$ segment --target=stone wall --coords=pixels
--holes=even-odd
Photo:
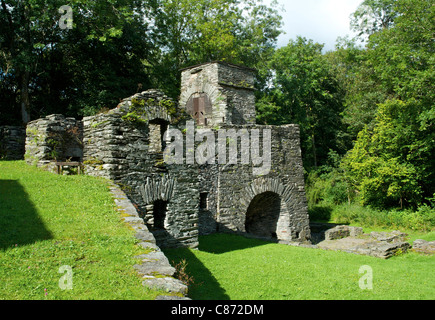
[[[247,68],[228,64],[220,62],[212,62],[187,68],[182,70],[181,81],[181,93],[179,102],[180,108],[184,109],[192,95],[199,94],[206,94],[211,102],[213,110],[207,126],[212,127],[225,124],[251,124],[255,123],[255,117],[254,70]]]
[[[255,128],[261,132],[265,129],[270,129],[272,145],[271,152],[271,163],[270,172],[262,176],[253,175],[253,164],[245,165],[240,164],[220,166],[218,180],[219,180],[218,205],[216,219],[220,231],[246,232],[246,215],[253,199],[267,192],[277,195],[280,200],[279,218],[270,215],[270,219],[277,219],[275,235],[271,233],[268,237],[276,237],[281,240],[305,241],[310,239],[310,234],[307,205],[304,186],[303,170],[299,137],[299,129],[298,125],[276,126],[267,126],[251,125],[249,126],[230,126],[238,130],[244,128],[251,132]],[[256,202],[259,206],[263,204]]]
[[[163,163],[163,149],[162,132],[158,127],[165,129],[169,121],[174,121],[173,116],[178,114],[165,111],[162,105],[170,105],[170,99],[157,91],[148,91],[125,100],[115,109],[107,113],[84,118],[84,162],[85,172],[90,175],[106,177],[121,186],[137,208],[141,216],[154,234],[159,245],[167,247],[189,246],[195,248],[198,244],[198,218],[197,203],[199,202],[197,169],[191,166],[168,166]],[[155,215],[158,203],[165,206],[161,225],[155,225]]]
[[[62,115],[52,115],[29,122],[26,129],[26,147],[25,159],[28,164],[35,164],[39,166],[49,165],[53,161],[81,161],[83,157],[82,143],[83,139],[83,129],[82,122],[72,118],[66,118]]]
[[[13,160],[24,160],[26,131],[24,127],[20,126],[0,126],[0,159]]]

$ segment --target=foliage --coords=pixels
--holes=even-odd
[[[148,1],[120,0],[100,1],[80,0],[67,4],[72,8],[73,20],[73,29],[60,29],[59,24],[60,14],[58,10],[65,3],[59,0],[34,0],[28,1],[2,0],[0,10],[0,97],[10,107],[1,111],[2,122],[11,117],[17,124],[54,113],[60,113],[76,117],[92,115],[107,106],[115,106],[121,99],[152,87],[162,89],[175,100],[179,93],[179,80],[177,75],[181,67],[213,60],[220,60],[243,64],[263,70],[259,73],[260,83],[267,77],[268,71],[262,68],[263,63],[272,53],[280,32],[281,20],[274,1],[269,7],[258,1],[246,0],[241,1],[205,0],[164,0]]]
[[[428,1],[407,0],[395,3],[394,9],[398,14],[390,28],[385,28],[371,35],[366,55],[372,71],[372,78],[384,91],[389,93],[382,102],[377,105],[376,115],[371,127],[367,127],[359,133],[355,146],[348,154],[342,166],[347,170],[349,179],[354,187],[361,192],[361,200],[363,204],[371,204],[382,207],[397,206],[401,207],[408,206],[416,207],[433,196],[435,192],[434,176],[435,168],[435,146],[434,105],[435,91],[433,85],[435,79],[434,48],[433,39],[434,29],[433,20],[435,8]]]
[[[161,0],[161,12],[156,17],[156,24],[161,32],[159,42],[161,53],[161,58],[153,73],[155,77],[157,85],[165,90],[174,99],[179,93],[179,81],[174,82],[170,77],[162,76],[162,74],[177,74],[181,68],[200,63],[218,60],[238,64],[242,64],[259,70],[258,79],[260,88],[263,85],[269,75],[268,71],[265,67],[265,63],[272,54],[278,37],[281,33],[282,18],[278,13],[276,1],[272,1],[270,6],[265,5],[262,1],[242,0]]]
[[[364,0],[353,14],[351,18],[351,26],[355,31],[359,32],[359,36],[366,35],[371,35],[384,29],[386,29],[392,26],[396,17],[398,16],[398,12],[395,9],[395,4],[396,0]]]
[[[317,166],[325,162],[330,149],[337,151],[339,143],[339,133],[342,128],[340,116],[342,105],[342,97],[338,89],[338,85],[322,52],[323,45],[318,44],[299,36],[296,41],[291,40],[288,45],[277,50],[271,61],[270,66],[274,73],[273,85],[257,105],[259,112],[258,121],[269,124],[279,124],[296,123],[301,126],[301,136],[305,167]]]
[[[399,229],[405,231],[430,232],[435,230],[435,209],[427,205],[422,205],[415,209],[405,209],[401,210],[397,209],[380,209],[368,206],[362,206],[355,203],[334,205],[327,202],[322,202],[309,208],[310,219],[314,221],[325,221],[340,224],[351,224],[363,227],[376,228]]]

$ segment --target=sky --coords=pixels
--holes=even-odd
[[[280,36],[278,40],[278,48],[287,45],[290,39],[295,39],[298,35],[322,44],[325,44],[324,51],[334,50],[336,41],[338,37],[344,37],[348,34],[351,38],[356,34],[350,30],[350,16],[364,0],[278,0],[280,7],[283,6],[285,11],[280,11],[284,24],[283,29],[286,34]],[[272,0],[264,0],[264,4],[269,4]]]

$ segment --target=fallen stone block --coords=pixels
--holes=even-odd
[[[151,289],[157,290],[161,290],[170,293],[180,293],[184,295],[186,295],[188,291],[188,287],[179,280],[172,278],[167,277],[165,278],[149,278],[145,279],[142,283],[144,287],[145,286]]]
[[[378,241],[382,241],[390,243],[397,242],[404,242],[405,238],[406,238],[407,234],[400,231],[393,231],[391,232],[371,232],[370,235],[372,238]]]
[[[342,226],[337,226],[326,231],[325,234],[325,240],[335,240],[345,238],[350,236],[355,237],[362,234],[363,233],[363,229],[359,227],[352,227],[344,225],[340,225]]]
[[[413,242],[413,250],[417,252],[420,252],[428,254],[434,254],[435,252],[435,241],[428,242],[428,241],[420,239],[418,239]]]

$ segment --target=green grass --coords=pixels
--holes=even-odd
[[[415,253],[408,253],[385,260],[373,257],[356,255],[348,253],[288,246],[255,240],[233,235],[218,234],[201,237],[199,250],[181,249],[165,250],[167,257],[176,264],[184,259],[188,262],[187,273],[195,280],[189,290],[189,295],[192,299],[205,300],[224,299],[239,300],[287,300],[310,299],[323,300],[327,299],[364,300],[377,300],[392,299],[409,300],[413,299],[424,300],[435,300],[435,256],[427,256]],[[359,274],[360,266],[369,265],[373,271],[373,290],[360,290],[359,280],[364,274]],[[428,240],[435,240],[435,233],[431,233]]]
[[[144,252],[136,244],[132,231],[121,220],[120,214],[116,209],[106,181],[88,176],[60,176],[27,165],[21,161],[0,161],[0,299],[96,299],[101,300],[124,299],[153,299],[160,293],[148,290],[142,286],[141,280],[132,267],[136,262],[133,257]],[[71,266],[73,274],[72,278],[73,290],[60,290],[59,279],[66,274],[59,273],[59,268],[64,265]]]
[[[142,286],[140,277],[133,271],[134,256],[143,252],[136,244],[132,230],[122,223],[119,212],[115,209],[106,181],[86,176],[58,176],[30,166],[20,161],[0,161],[0,299],[132,299],[153,299],[160,293],[151,291]],[[174,261],[174,265],[184,259],[188,262],[187,272],[195,281],[190,287],[189,296],[194,299],[231,299],[235,300],[272,299],[435,299],[435,256],[426,256],[415,253],[409,253],[386,260],[344,253],[293,247],[235,236],[219,234],[200,238],[200,250],[178,249],[165,251],[170,261]],[[367,264],[373,268],[373,291],[361,290],[358,285],[360,277],[359,268]],[[60,267],[65,265],[72,267],[73,275],[73,290],[63,290],[59,289],[59,281],[63,274],[58,273]],[[409,236],[413,239],[435,240],[435,233],[414,233]]]

